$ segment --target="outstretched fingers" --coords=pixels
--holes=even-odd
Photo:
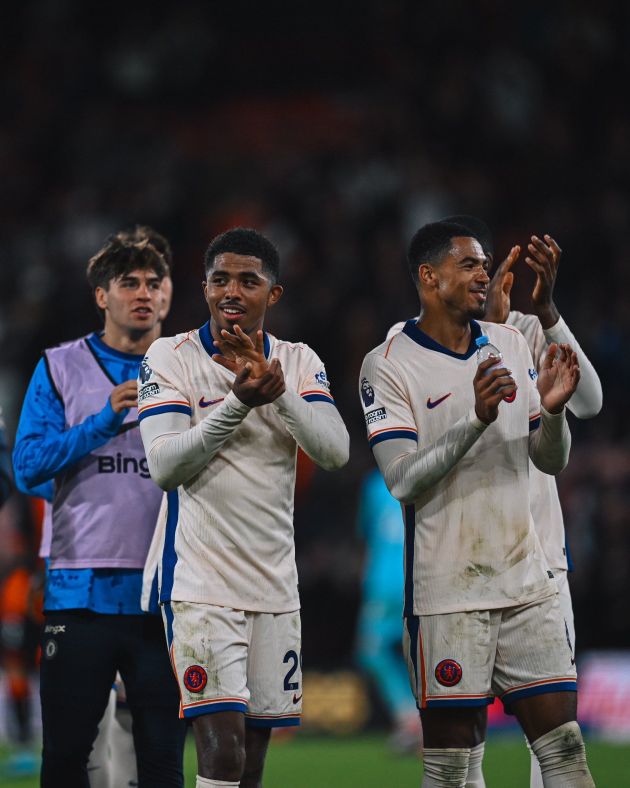
[[[552,369],[558,352],[559,346],[555,343],[551,343],[548,348],[542,363],[541,370],[548,370]]]
[[[549,235],[545,233],[544,239],[550,249],[551,249],[555,264],[558,264],[560,260],[562,253],[561,249],[555,240]]]

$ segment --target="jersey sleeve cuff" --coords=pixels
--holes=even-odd
[[[228,408],[233,412],[244,417],[249,413],[252,408],[241,401],[232,390],[226,396],[224,400],[224,407]]]
[[[538,417],[542,417],[546,421],[553,421],[562,420],[565,416],[565,405],[562,409],[558,414],[553,414],[548,411],[541,405],[541,412]]]
[[[567,326],[562,316],[559,316],[557,322],[549,328],[543,330],[545,338],[548,342],[563,343],[570,342],[571,340],[569,336],[567,336]]]
[[[479,432],[485,431],[489,425],[484,422],[478,418],[474,409],[470,413],[470,422],[471,426]]]

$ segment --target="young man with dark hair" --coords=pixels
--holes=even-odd
[[[90,776],[91,788],[108,788],[119,785],[131,785],[137,782],[136,756],[133,741],[131,714],[127,704],[124,683],[118,673],[112,690],[106,713],[100,723],[88,764]],[[162,304],[159,310],[159,318],[162,323],[170,311],[173,289],[172,277],[173,258],[171,245],[167,238],[148,225],[136,225],[130,229],[122,230],[115,234],[115,238],[123,242],[139,246],[148,243],[163,257],[168,269],[161,282]],[[160,614],[157,606],[152,603],[142,608],[146,612]]]
[[[272,727],[299,724],[302,697],[300,619],[292,519],[297,446],[328,471],[347,463],[349,436],[332,400],[324,365],[312,350],[303,344],[281,341],[262,330],[267,308],[276,304],[283,292],[278,282],[278,253],[268,240],[252,229],[235,228],[214,239],[206,252],[204,292],[211,319],[198,330],[154,342],[142,364],[139,418],[152,478],[168,493],[168,515],[161,566],[160,593],[172,663],[180,686],[182,716],[192,719],[198,754],[197,788],[212,786],[261,787],[265,756]]]
[[[526,314],[511,309],[510,294],[514,277],[512,269],[521,251],[520,245],[513,246],[505,260],[498,266],[489,285],[484,319],[491,322],[504,323],[521,331],[532,355],[536,373],[542,366],[550,343],[568,343],[575,350],[580,368],[580,377],[577,388],[566,405],[575,417],[582,419],[592,418],[601,411],[603,397],[601,383],[596,371],[558,311],[553,298],[556,278],[562,253],[556,241],[549,235],[531,237],[525,262],[537,275],[531,295],[531,312]],[[573,611],[568,576],[571,566],[561,506],[554,476],[542,473],[530,460],[529,468],[530,484],[530,506],[535,528],[550,569],[557,582],[560,606],[566,626],[567,636],[574,652],[576,643]],[[443,219],[462,225],[478,240],[491,266],[494,258],[494,244],[490,228],[482,219],[468,215],[458,215]],[[542,788],[543,784],[539,763],[531,748],[531,788]],[[484,786],[479,760],[475,785]],[[405,324],[400,322],[390,329],[388,338],[401,330]],[[472,776],[472,770],[469,766],[469,780]]]
[[[147,242],[162,255],[168,269],[161,283],[163,302],[160,312],[160,320],[163,322],[169,312],[172,300],[173,288],[172,276],[173,260],[172,247],[167,238],[148,225],[135,225],[132,229],[121,231],[115,235],[119,239],[136,245]]]
[[[169,270],[162,255],[148,243],[134,244],[113,236],[89,262],[87,274],[98,309],[104,317],[104,330],[46,350],[31,379],[21,414],[14,453],[16,484],[27,493],[53,479],[52,532],[44,607],[45,615],[41,670],[43,734],[42,786],[88,787],[87,761],[117,670],[125,682],[133,722],[139,786],[183,786],[182,757],[185,729],[177,718],[178,699],[159,620],[140,611],[142,569],[155,525],[162,495],[150,478],[137,423],[137,376],[142,357],[160,330],[161,282]]]
[[[529,507],[529,458],[544,473],[558,473],[568,461],[570,437],[563,410],[580,378],[576,357],[569,345],[551,345],[540,370],[537,386],[530,352],[520,332],[506,326],[478,322],[484,315],[489,280],[488,259],[473,234],[459,223],[439,222],[421,228],[410,244],[409,264],[422,306],[420,319],[408,321],[402,330],[367,355],[362,368],[360,390],[371,447],[389,489],[404,505],[406,535],[405,556],[404,640],[414,689],[421,712],[425,746],[423,786],[477,786],[483,783],[469,779],[470,761],[481,757],[487,716],[485,707],[498,694],[517,716],[540,762],[545,786],[593,786],[576,717],[576,681],[573,654],[567,639],[556,586],[535,533]],[[476,366],[476,339],[484,335],[501,350],[502,360],[491,358]]]

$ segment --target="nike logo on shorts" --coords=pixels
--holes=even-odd
[[[449,392],[449,393],[438,399],[432,402],[430,396],[427,400],[426,405],[428,409],[433,409],[447,399],[453,393]]]
[[[208,401],[205,400],[203,396],[199,399],[199,403],[198,403],[201,408],[205,408],[223,401],[224,397]]]
[[[302,694],[298,695],[294,693],[293,698],[293,704],[297,704],[302,698]]]

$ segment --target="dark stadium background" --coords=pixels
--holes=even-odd
[[[318,671],[351,667],[361,562],[355,519],[358,482],[372,464],[356,393],[357,374],[365,351],[381,341],[392,322],[417,314],[415,295],[402,260],[409,237],[423,222],[457,212],[483,216],[494,230],[497,258],[533,234],[551,233],[564,250],[556,293],[558,306],[600,374],[604,389],[604,411],[590,423],[570,419],[574,442],[570,466],[558,479],[576,571],[571,577],[579,650],[630,645],[630,473],[627,345],[630,338],[630,108],[628,102],[630,5],[610,0],[508,4],[493,0],[418,3],[401,0],[323,3],[291,2],[80,3],[69,0],[24,0],[4,19],[0,155],[0,396],[12,438],[25,385],[42,348],[92,330],[98,320],[84,277],[86,261],[109,233],[138,222],[150,224],[170,238],[174,251],[174,304],[164,330],[168,334],[200,325],[207,317],[200,290],[202,252],[212,236],[233,224],[253,225],[271,236],[281,249],[285,297],[269,315],[268,328],[281,337],[310,343],[325,360],[337,402],[352,435],[352,460],[341,474],[317,472],[297,500],[296,539],[302,592],[305,660]],[[526,311],[532,279],[524,262],[517,266],[513,306]]]

